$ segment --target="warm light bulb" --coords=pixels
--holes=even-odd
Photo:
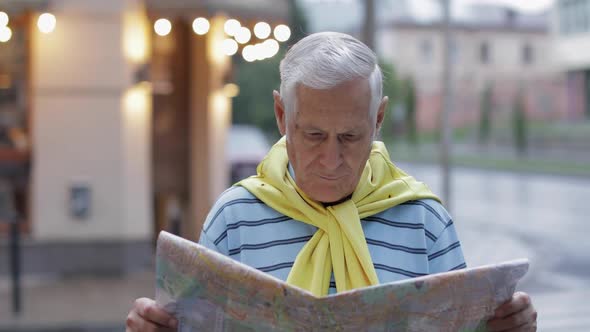
[[[147,110],[150,105],[150,90],[149,83],[141,83],[127,90],[124,96],[124,105],[126,110],[131,114],[138,114]]]
[[[224,95],[229,98],[233,98],[237,96],[239,93],[239,86],[234,83],[229,83],[224,85],[223,90]]]
[[[269,36],[271,32],[271,28],[269,24],[265,22],[258,22],[254,27],[254,33],[258,39],[264,39]]]
[[[9,21],[9,16],[4,12],[0,11],[0,27],[4,26],[8,26],[7,25]]]
[[[232,39],[225,39],[222,43],[222,48],[225,55],[231,56],[235,54],[238,50],[238,45],[236,41]]]
[[[267,58],[270,58],[277,54],[279,50],[279,44],[276,40],[272,39],[269,39],[265,41],[264,40],[263,45],[265,49],[265,54]]]
[[[40,31],[47,34],[53,32],[56,26],[56,17],[52,14],[48,13],[44,13],[39,16],[38,20],[37,25]]]
[[[287,26],[282,24],[277,26],[274,29],[274,36],[276,40],[280,42],[284,42],[288,40],[290,38],[291,34],[290,28]]]
[[[266,57],[265,46],[261,43],[257,43],[259,44],[254,45],[254,49],[255,49],[254,53],[256,57],[256,60],[262,60],[266,59]]]
[[[254,46],[252,45],[247,45],[247,46],[243,48],[242,53],[243,58],[248,62],[252,62],[256,60],[256,57],[254,51]]]
[[[168,19],[162,18],[155,21],[154,26],[154,31],[160,36],[165,36],[169,34],[171,32],[172,26],[171,22]]]
[[[235,36],[236,32],[237,33],[241,26],[240,22],[235,19],[228,19],[224,24],[224,32],[229,36]]]
[[[6,26],[0,26],[0,42],[6,42],[10,40],[12,36],[12,32],[10,28]]]
[[[249,29],[245,27],[241,27],[237,32],[234,38],[235,38],[235,40],[241,44],[244,44],[249,42],[251,38],[251,33]]]
[[[197,18],[193,21],[192,26],[194,32],[199,35],[203,35],[207,33],[210,28],[210,24],[209,22],[206,18],[200,17],[198,18]]]

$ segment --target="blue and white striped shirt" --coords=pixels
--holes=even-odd
[[[362,227],[379,281],[385,283],[413,277],[459,269],[466,267],[460,244],[452,220],[443,206],[434,200],[426,199],[407,202],[361,220]],[[316,231],[316,227],[293,219],[282,214],[271,208],[241,186],[234,186],[225,191],[219,198],[211,210],[204,225],[199,243],[211,249],[282,280],[286,280],[297,255],[306,243]],[[330,293],[335,292],[335,285],[332,278]]]

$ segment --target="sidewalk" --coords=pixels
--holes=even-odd
[[[24,280],[22,291],[22,313],[17,318],[12,314],[12,296],[10,279],[0,279],[0,332],[48,331],[55,332],[88,332],[123,331],[127,314],[136,298],[144,296],[154,298],[154,272],[141,272],[119,277],[106,277],[100,278],[84,277],[61,280],[37,280],[29,278]]]

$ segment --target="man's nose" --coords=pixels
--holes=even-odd
[[[343,161],[343,157],[342,152],[343,152],[343,148],[337,138],[330,138],[323,142],[321,154],[320,158],[320,162],[323,167],[328,170],[335,170],[341,165]]]

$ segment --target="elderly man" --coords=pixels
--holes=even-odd
[[[388,99],[382,96],[382,76],[374,53],[361,42],[345,34],[327,32],[310,35],[293,46],[282,61],[280,94],[274,90],[274,108],[279,131],[284,137],[275,144],[259,166],[257,175],[244,180],[224,192],[213,207],[205,223],[200,239],[202,245],[314,293],[320,295],[462,268],[466,267],[452,219],[429,188],[392,164],[383,143],[374,141],[382,123]],[[536,313],[527,294],[517,292],[512,299],[498,308],[495,317],[487,323],[490,331],[536,331]],[[128,332],[175,328],[176,321],[150,299],[142,298],[137,300],[127,319]]]

